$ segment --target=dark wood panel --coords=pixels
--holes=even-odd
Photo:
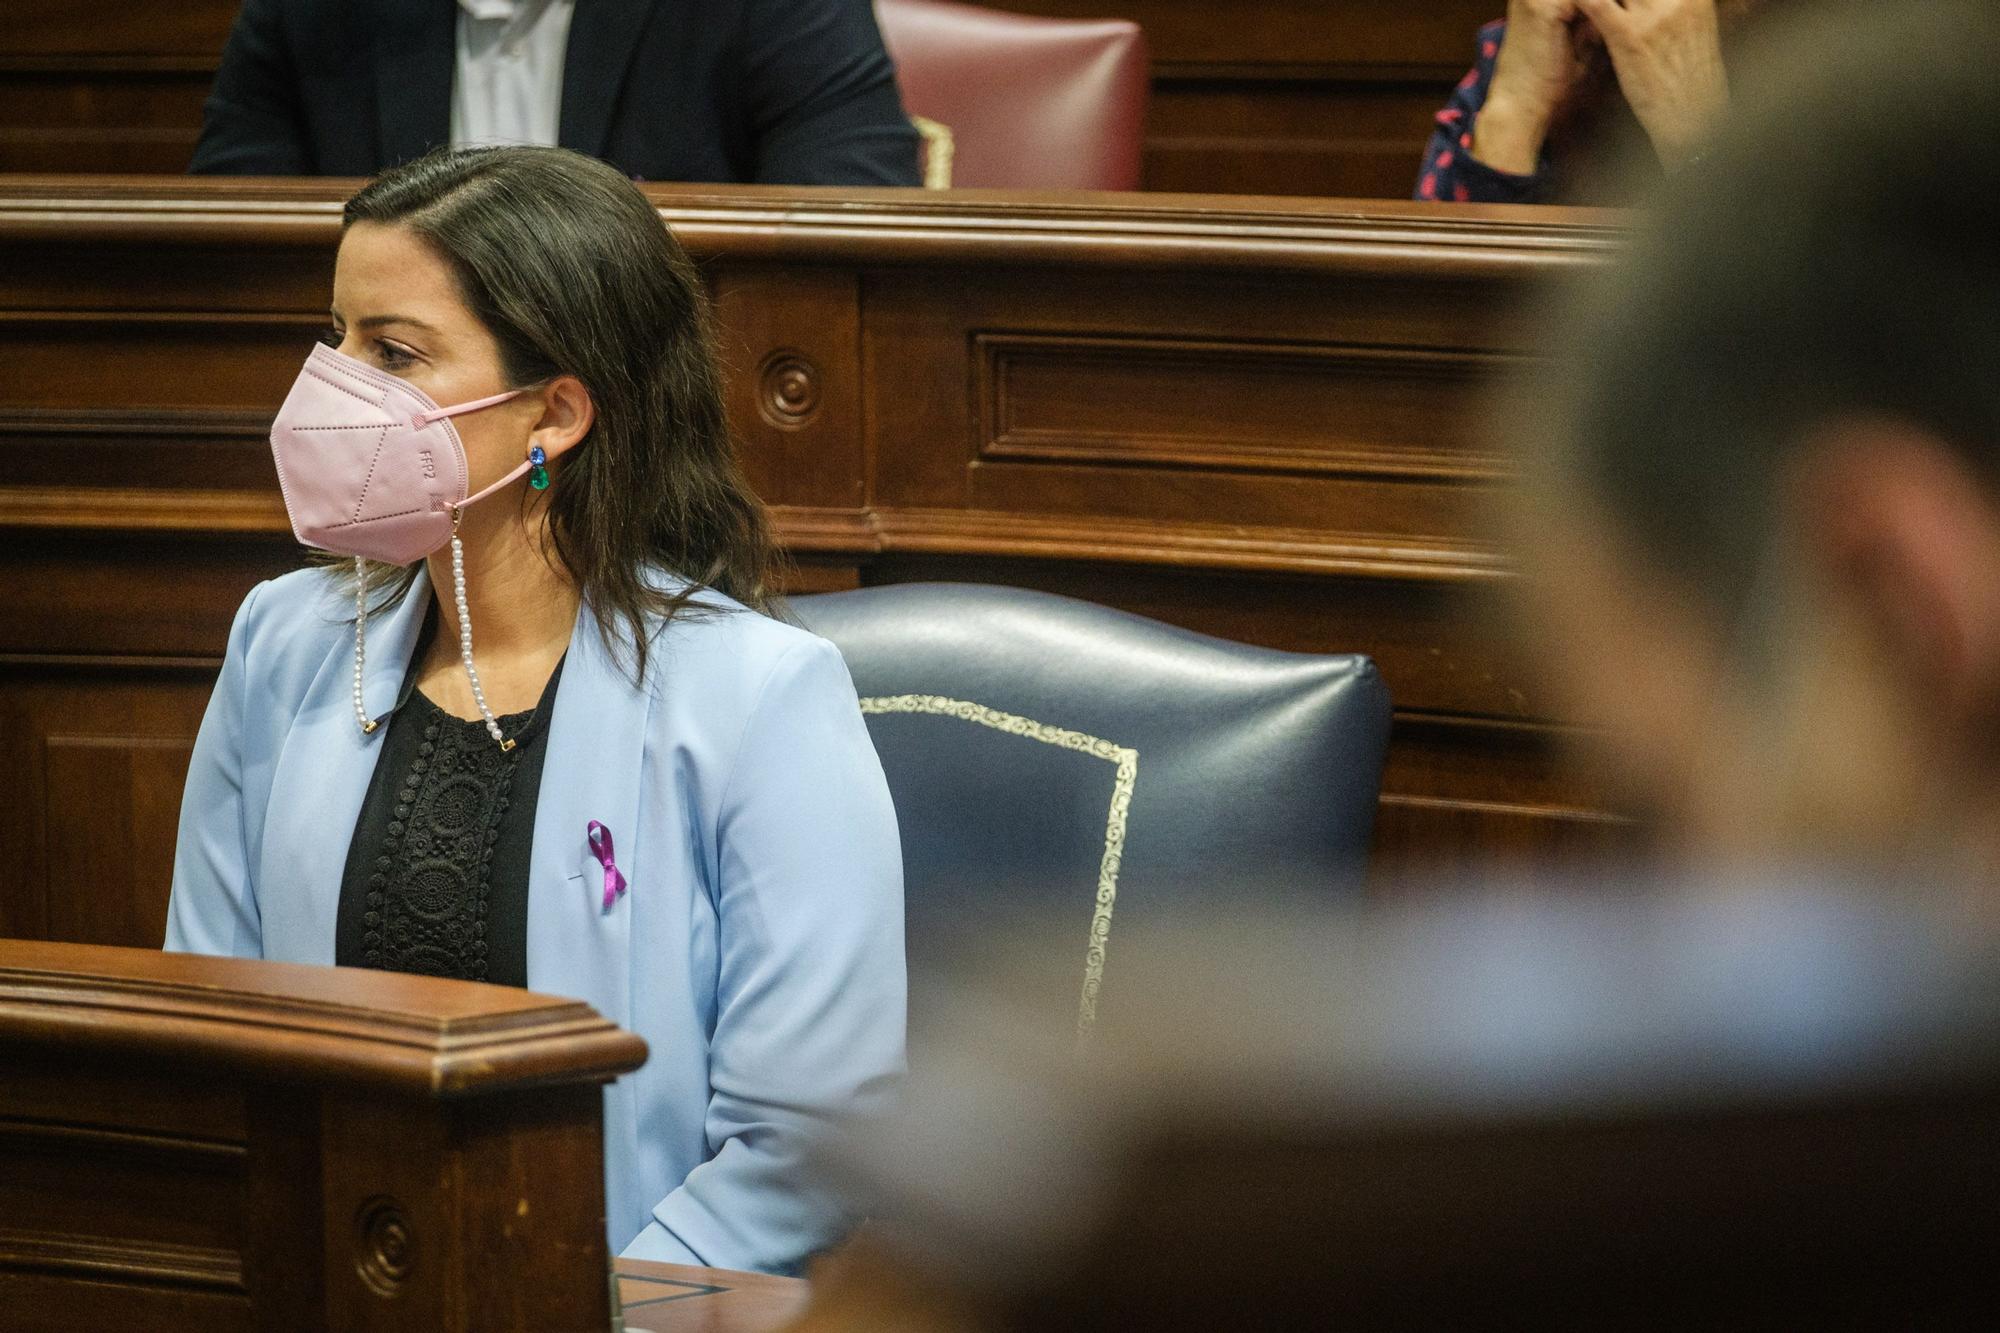
[[[0,766],[9,794],[7,815],[0,822],[0,934],[157,948],[163,938],[180,798],[188,758],[215,675],[203,667],[119,667],[107,670],[45,661],[33,666],[0,665]]]
[[[16,487],[60,491],[80,486],[155,492],[191,488],[213,490],[266,491],[277,483],[268,443],[270,413],[261,407],[247,410],[223,408],[21,407],[6,403],[6,390],[0,387],[0,451],[9,461],[9,478]]]
[[[267,526],[261,531],[231,533],[217,524],[202,540],[178,535],[79,534],[56,526],[61,518],[88,515],[85,496],[44,528],[0,532],[0,561],[13,585],[5,594],[6,616],[0,616],[0,655],[37,660],[114,655],[219,662],[236,608],[255,583],[301,565],[301,554],[285,527],[281,499],[261,496],[254,511]],[[199,504],[199,494],[166,492],[167,500],[140,508],[143,514],[168,522],[182,512],[166,501]]]
[[[899,368],[867,405],[880,460],[878,505],[1297,529],[1413,541],[1470,533],[1491,467],[1464,430],[1474,375],[1495,358],[1451,350],[1493,339],[1480,318],[1423,286],[1302,278],[1290,282],[1165,275],[1137,285],[1112,274],[965,275],[945,302],[926,273],[898,271],[871,282],[866,337],[870,361]],[[1041,424],[1065,418],[1097,438],[1092,449],[1045,439],[1024,453],[1006,445],[1003,367],[977,363],[985,378],[967,391],[965,344],[981,348],[1040,348]],[[1213,453],[1261,425],[1263,437],[1244,441],[1270,461],[1255,471]],[[1168,431],[1217,442],[1204,461],[1192,444],[1161,440]],[[1135,468],[1135,461],[1178,462],[1184,466]]]
[[[193,746],[193,736],[49,735],[44,738],[43,846],[52,852],[46,896],[50,937],[88,943],[143,945],[163,941],[181,794]]]
[[[108,1213],[124,1218],[120,1238],[136,1251],[151,1252],[153,1267],[181,1281],[241,1291],[240,1251],[243,1245],[242,1149],[238,1146],[0,1117],[0,1219],[34,1218],[44,1261],[69,1268],[87,1263],[98,1245],[86,1238],[101,1235]]]
[[[1492,358],[1460,352],[1303,343],[1202,341],[1176,336],[1112,338],[982,334],[977,339],[983,438],[978,457],[985,461],[1042,460],[1114,466],[1157,465],[1262,473],[1347,473],[1451,478],[1495,476],[1498,464],[1467,444],[1475,386],[1491,373]]]
[[[116,406],[123,409],[193,409],[207,413],[255,410],[282,398],[325,318],[302,313],[282,318],[219,312],[197,315],[53,310],[37,312],[8,312],[0,318],[0,339],[8,348],[10,374],[0,385],[0,406],[22,405],[45,411],[103,409],[106,384],[121,385]],[[201,374],[189,375],[187,368],[198,363]]]
[[[202,110],[238,0],[145,0],[139,3],[81,4],[71,0],[10,0],[0,32],[0,171],[173,172],[185,170],[200,130]]]
[[[1156,78],[1145,152],[1144,185],[1155,191],[1404,199],[1413,192],[1433,118],[1463,70],[1418,78],[1361,79],[1337,74],[1281,79],[1255,68],[1236,75],[1161,75]],[[1470,28],[1464,43],[1470,65]]]
[[[140,58],[177,56],[213,58],[219,51],[239,6],[239,0],[174,0],[170,3],[79,4],[74,0],[9,0],[6,24],[0,30],[0,58],[35,56],[52,57]]]
[[[1568,875],[1582,877],[1631,857],[1642,848],[1643,828],[1619,812],[1614,798],[1580,773],[1571,753],[1577,740],[1566,728],[1543,723],[1404,708],[1396,715],[1376,832],[1375,887],[1387,894],[1440,887],[1481,877]]]
[[[129,311],[158,320],[186,319],[192,311],[213,320],[224,315],[266,316],[285,339],[312,335],[328,325],[333,271],[333,247],[287,245],[282,234],[261,238],[237,236],[230,245],[175,245],[170,265],[144,246],[109,246],[78,234],[87,223],[112,231],[123,225],[144,229],[144,215],[92,210],[68,226],[57,220],[41,235],[11,238],[7,310],[18,319],[36,314]],[[289,221],[319,228],[338,221],[337,194],[315,181],[301,181],[300,187],[321,203],[297,206]],[[84,200],[97,178],[69,176],[70,192]],[[177,217],[178,231],[189,237],[201,220],[201,210]],[[284,191],[265,188],[263,195],[282,197]]]
[[[98,60],[85,65],[62,61],[12,61],[0,55],[0,171],[171,172],[187,168],[201,127],[202,105],[213,77],[210,69],[132,68]]]

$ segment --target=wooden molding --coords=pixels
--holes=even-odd
[[[883,551],[1004,556],[1176,566],[1243,572],[1333,575],[1404,580],[1460,582],[1490,580],[1508,572],[1500,555],[1487,549],[1442,538],[1427,543],[1396,538],[1360,539],[1314,531],[1110,519],[1096,516],[1069,517],[935,509],[885,509],[874,513]]]
[[[1169,267],[1178,271],[1269,271],[1504,279],[1530,269],[1598,261],[1616,244],[1623,231],[1622,214],[1593,210],[1277,198],[1071,192],[951,191],[755,186],[648,185],[644,189],[677,236],[697,257],[875,264],[944,264]],[[355,180],[15,175],[0,182],[0,242],[69,244],[154,241],[179,245],[331,245],[338,231],[341,202],[362,183]]]
[[[345,972],[301,965],[23,940],[0,940],[0,1047],[15,1051],[52,1047],[188,1061],[271,1077],[306,1080],[328,1075],[433,1097],[486,1094],[542,1084],[604,1082],[641,1065],[646,1055],[642,1040],[616,1027],[583,1003],[497,986],[470,986],[399,974]]]
[[[776,538],[789,552],[822,555],[847,555],[863,557],[879,554],[883,549],[878,517],[870,510],[773,505],[768,508]]]
[[[238,1293],[245,1289],[242,1259],[238,1253],[227,1249],[121,1239],[115,1244],[83,1237],[57,1236],[0,1228],[0,1271],[23,1268],[114,1280],[146,1279]],[[202,1146],[179,1140],[170,1146],[177,1155],[184,1155]],[[241,1146],[220,1149],[236,1159],[245,1156]],[[46,1133],[46,1127],[30,1126],[36,1137]]]
[[[290,528],[281,494],[256,492],[201,490],[170,491],[138,488],[89,487],[0,487],[0,532],[11,530],[229,535],[252,533],[290,534]]]
[[[43,408],[0,406],[0,437],[54,435],[153,438],[220,437],[268,440],[272,413],[260,410],[155,407]],[[0,311],[0,323],[16,328],[28,322]],[[298,322],[290,318],[270,321],[283,326]],[[126,314],[116,318],[133,323],[133,316]],[[204,317],[203,322],[222,322]]]
[[[1483,581],[1506,574],[1504,559],[1490,549],[1454,540],[1360,539],[1312,531],[943,509],[838,509],[774,506],[770,511],[779,543],[794,553],[861,557],[902,552],[1006,556],[1061,560],[1094,560],[1221,570],[1445,581]],[[280,495],[237,491],[153,491],[140,489],[0,487],[0,530],[92,533],[289,536],[290,528]]]

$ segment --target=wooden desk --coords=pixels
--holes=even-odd
[[[788,1326],[804,1311],[810,1287],[804,1280],[759,1274],[621,1259],[616,1265],[627,1333],[770,1333]]]
[[[0,1329],[12,1333],[61,1329],[422,1331],[602,1329],[609,1323],[601,1086],[644,1062],[645,1045],[578,1002],[502,987],[378,972],[0,939]]]
[[[1515,305],[1552,275],[1599,261],[1618,240],[1617,218],[1594,212],[1216,197],[648,187],[662,214],[704,266],[718,302],[730,408],[750,473],[810,589],[925,578],[1009,583],[1072,594],[1247,642],[1374,655],[1398,707],[1376,845],[1383,880],[1416,862],[1537,861],[1616,845],[1625,833],[1592,787],[1558,760],[1563,728],[1498,639],[1507,563],[1484,536],[1484,507],[1509,476],[1479,427],[1490,375],[1530,352]],[[273,475],[265,432],[325,314],[343,183],[336,182],[0,177],[0,767],[15,792],[0,818],[0,934],[137,943],[160,939],[180,782],[233,612],[250,585],[299,564]],[[99,886],[89,897],[51,891],[60,875]]]

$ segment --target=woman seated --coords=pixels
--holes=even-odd
[[[879,1104],[903,1067],[905,986],[900,854],[895,815],[843,661],[831,644],[765,615],[774,559],[763,516],[734,463],[699,276],[640,192],[613,168],[558,148],[497,148],[440,152],[380,176],[346,204],[325,345],[314,348],[271,429],[277,472],[297,537],[337,557],[253,588],[237,614],[185,787],[167,938],[169,949],[386,969],[507,984],[581,998],[648,1041],[649,1062],[606,1092],[607,1213],[612,1248],[638,1258],[787,1271],[839,1236],[843,1210],[800,1166],[805,1147],[832,1121]]]
[[[1724,39],[1761,0],[1509,0],[1507,18],[1480,30],[1477,62],[1438,114],[1416,189],[1417,199],[1510,203],[1611,201],[1588,197],[1587,161],[1642,134],[1667,169],[1676,169],[1694,155],[1709,124],[1727,103]]]

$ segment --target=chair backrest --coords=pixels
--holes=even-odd
[[[1389,727],[1388,693],[1367,657],[1298,654],[1238,644],[1070,598],[985,585],[905,584],[793,599],[796,618],[840,647],[853,675],[896,805],[904,847],[909,951],[916,973],[963,947],[984,948],[1031,929],[1073,931],[1075,958],[1053,962],[1064,994],[1050,999],[1085,1030],[1093,1019],[1112,924],[1214,905],[1220,893],[1335,895],[1355,890],[1365,865]]]
[[[1139,26],[1126,20],[1059,20],[1026,16],[939,0],[876,0],[884,39],[896,64],[905,107],[913,117],[942,124],[951,133],[951,185],[965,187],[1131,190],[1139,188],[1149,73],[1146,44]]]

